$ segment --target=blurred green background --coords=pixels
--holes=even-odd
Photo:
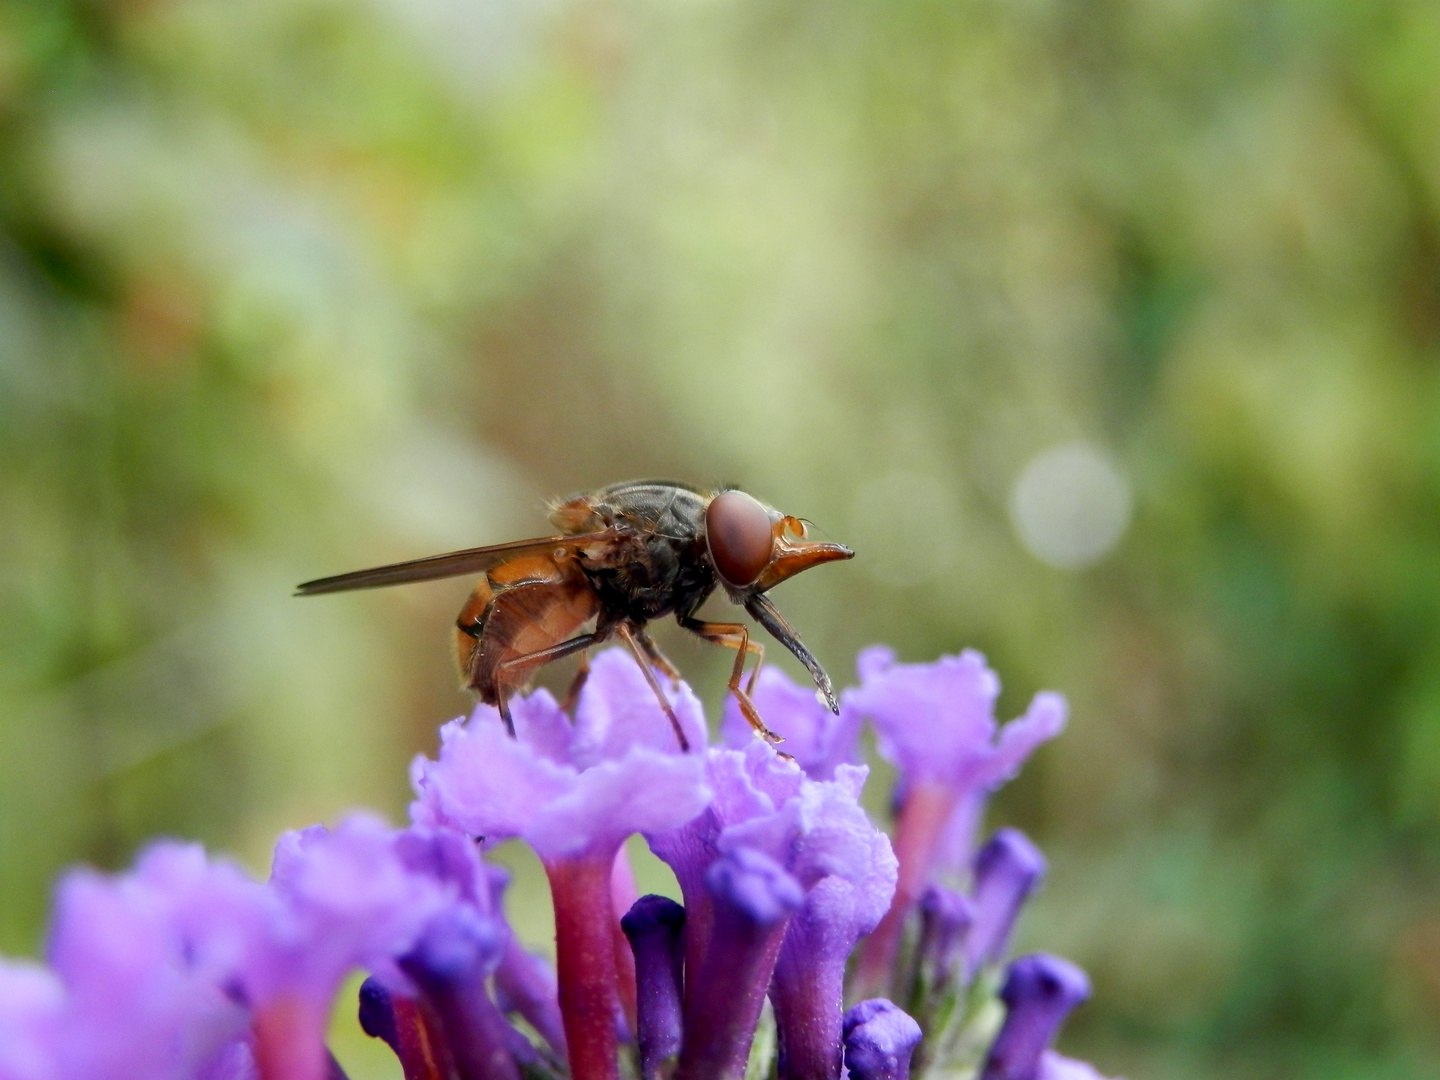
[[[975,645],[1006,679],[1006,716],[1044,686],[1071,696],[1073,724],[998,801],[993,817],[1032,829],[1054,860],[1024,942],[1067,954],[1091,971],[1097,995],[1067,1031],[1066,1048],[1128,1077],[1432,1077],[1440,1068],[1440,13],[1433,0],[887,0],[0,0],[0,952],[38,949],[53,875],[76,859],[117,868],[151,835],[194,836],[263,868],[276,833],[365,804],[403,815],[406,762],[460,709],[447,637],[465,582],[297,602],[294,582],[368,564],[544,532],[543,498],[642,474],[737,483],[861,553],[783,586],[775,597],[842,684],[860,645],[887,640],[911,661]],[[715,706],[728,660],[665,632],[662,641]]]

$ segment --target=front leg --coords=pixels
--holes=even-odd
[[[705,640],[737,651],[728,687],[734,695],[743,715],[758,735],[772,744],[779,744],[784,740],[765,725],[750,696],[754,689],[755,679],[764,655],[763,645],[750,639],[748,628],[742,624],[709,622],[685,615],[676,617],[680,625]],[[752,654],[760,658],[744,690],[740,687],[746,659]]]

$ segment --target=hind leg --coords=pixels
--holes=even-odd
[[[596,645],[602,640],[602,636],[594,632],[580,635],[544,649],[518,656],[508,658],[497,665],[495,682],[498,709],[510,735],[515,736],[513,720],[509,709],[507,687],[523,683],[525,675],[534,668]]]

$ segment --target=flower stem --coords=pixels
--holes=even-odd
[[[327,1073],[327,1051],[324,1044],[325,1017],[323,1011],[297,997],[283,997],[267,1005],[258,1011],[254,1021],[255,1057],[261,1080],[325,1080]]]
[[[555,913],[559,1002],[563,1018],[573,1080],[618,1080],[616,1022],[619,1005],[612,924],[617,921],[612,909],[610,886],[614,851],[599,856],[589,855],[574,859],[546,860]]]
[[[895,850],[898,861],[898,878],[891,906],[877,928],[863,942],[854,980],[853,997],[866,998],[884,994],[888,989],[906,918],[921,896],[927,884],[940,838],[956,804],[956,795],[951,786],[934,782],[918,782],[909,792],[898,817]]]
[[[629,911],[639,897],[627,852],[622,844],[614,860],[610,884],[612,908],[617,917],[612,923],[612,937],[615,955],[619,999],[632,1039],[637,1033],[637,975],[635,961],[630,944],[618,920],[618,915]]]

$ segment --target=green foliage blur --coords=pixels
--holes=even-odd
[[[735,482],[860,552],[777,589],[776,599],[843,685],[858,646],[886,640],[912,661],[974,645],[1006,679],[1005,715],[1048,686],[1071,696],[1073,724],[999,800],[992,817],[1031,829],[1052,856],[1052,875],[1024,936],[1087,967],[1097,994],[1068,1030],[1065,1049],[1132,1077],[1413,1078],[1440,1071],[1440,7],[1431,0],[113,0],[0,0],[0,952],[39,949],[52,878],[76,859],[118,868],[155,834],[195,837],[263,868],[276,833],[368,804],[402,818],[406,763],[464,703],[450,666],[448,634],[465,582],[299,602],[289,590],[309,576],[545,531],[544,498],[636,475]],[[1078,443],[1132,501],[1128,530],[1102,558],[1068,569],[1032,555],[1017,484],[1038,453]],[[716,707],[728,662],[668,632],[661,641]]]

